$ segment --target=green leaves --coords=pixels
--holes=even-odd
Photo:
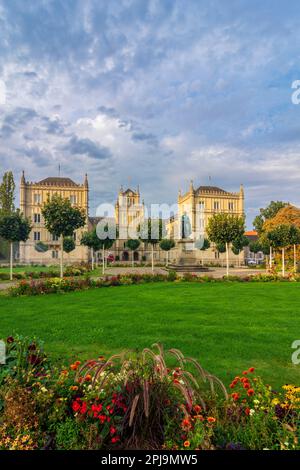
[[[274,217],[275,217],[279,210],[288,205],[289,204],[281,201],[271,201],[269,205],[265,208],[261,208],[260,211],[260,215],[256,216],[253,222],[253,226],[260,235],[263,230],[263,226],[265,221]]]
[[[63,250],[67,253],[69,253],[75,249],[75,242],[73,237],[65,237],[63,240]]]
[[[160,242],[160,248],[164,251],[169,251],[176,246],[174,240],[170,239],[162,239]]]
[[[300,244],[300,230],[296,226],[292,225],[285,224],[281,224],[276,227],[272,230],[267,233],[267,238],[272,246],[276,248],[284,248],[290,245],[295,244]]]
[[[100,240],[97,235],[96,229],[92,230],[93,231],[83,233],[80,244],[89,247],[87,248],[92,248],[95,252],[99,251],[103,246],[105,240]]]
[[[242,238],[244,234],[245,228],[244,221],[244,217],[240,217],[229,214],[223,213],[215,214],[209,219],[207,229],[207,234],[209,239],[217,245],[224,245],[227,243],[231,243]]]
[[[137,250],[140,245],[140,240],[136,239],[129,239],[126,243],[126,247],[127,247],[132,251],[133,251]]]
[[[15,188],[15,184],[13,175],[14,174],[10,171],[4,173],[2,182],[0,186],[0,216],[4,216],[11,215],[15,210],[14,202],[15,196],[14,197]]]
[[[65,199],[58,195],[55,195],[45,203],[41,211],[45,221],[45,226],[50,233],[59,237],[61,236],[65,237],[72,236],[74,231],[79,228],[84,226],[86,221],[86,215],[83,209],[72,206],[69,199]]]
[[[31,225],[28,219],[24,218],[22,214],[18,211],[10,215],[3,216],[0,220],[0,236],[6,240],[10,242],[15,242],[26,241],[29,237],[31,229]]]

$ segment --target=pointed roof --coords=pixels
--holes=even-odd
[[[200,186],[194,191],[197,193],[214,193],[225,194],[229,194],[228,191],[226,191],[218,187],[214,186]]]

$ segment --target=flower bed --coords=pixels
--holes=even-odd
[[[57,277],[48,279],[36,280],[22,280],[17,286],[11,287],[8,291],[9,295],[13,296],[28,295],[35,295],[74,291],[79,290],[83,290],[93,288],[112,287],[116,286],[160,282],[194,282],[199,283],[242,282],[300,282],[300,275],[296,274],[283,277],[273,274],[261,274],[250,276],[225,276],[222,278],[215,278],[211,276],[199,276],[195,274],[187,273],[182,276],[178,276],[175,272],[171,271],[167,274],[132,274],[112,276],[105,276],[97,279],[93,279],[87,276],[83,278],[64,277],[63,279]]]
[[[0,366],[0,449],[22,450],[37,449],[69,450],[74,449],[224,449],[299,449],[300,387],[289,385],[277,392],[255,375],[253,366],[234,378],[227,391],[220,380],[207,372],[193,359],[184,357],[176,348],[165,352],[160,344],[139,353],[126,353],[113,356],[107,360],[102,356],[82,364],[79,360],[60,368],[52,366],[37,339],[8,337],[7,342],[7,361],[5,366]],[[168,366],[168,360],[172,357],[172,367]]]

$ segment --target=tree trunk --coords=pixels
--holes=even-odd
[[[102,252],[102,273],[104,276],[105,270],[105,249],[103,245]]]
[[[63,278],[63,236],[61,234],[60,246],[61,244],[60,248],[61,250],[60,257],[60,278]]]
[[[13,280],[13,242],[10,242],[10,280]]]
[[[230,243],[226,242],[226,274],[228,278],[229,275],[229,244]]]
[[[152,270],[152,274],[154,271],[154,247],[152,243],[151,246],[151,251],[152,249],[151,254]]]
[[[132,249],[132,267],[134,267],[134,252]]]
[[[168,266],[169,262],[169,252],[167,249],[166,254],[166,266]]]
[[[284,278],[285,274],[285,248],[282,248],[282,275]]]
[[[273,257],[272,252],[272,246],[270,246],[270,250],[269,261],[269,266],[271,270],[272,268],[272,255]]]
[[[92,264],[92,272],[94,269],[94,250],[92,246],[91,250]]]
[[[297,261],[296,250],[296,246],[294,243],[293,247],[294,251],[294,271],[296,274],[297,268]]]

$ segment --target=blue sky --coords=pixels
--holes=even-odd
[[[291,103],[292,82],[300,78],[300,1],[263,0],[172,0],[84,0],[0,0],[0,78],[6,89],[6,101],[0,100],[0,150],[1,172],[12,168],[18,181],[22,170],[34,180],[57,175],[59,163],[63,174],[81,182],[86,171],[89,175],[91,194],[91,213],[102,202],[114,202],[120,185],[136,187],[138,183],[146,203],[175,203],[179,187],[184,191],[192,178],[195,185],[213,184],[234,191],[244,182],[248,227],[259,209],[273,199],[282,199],[300,205],[300,107]]]

